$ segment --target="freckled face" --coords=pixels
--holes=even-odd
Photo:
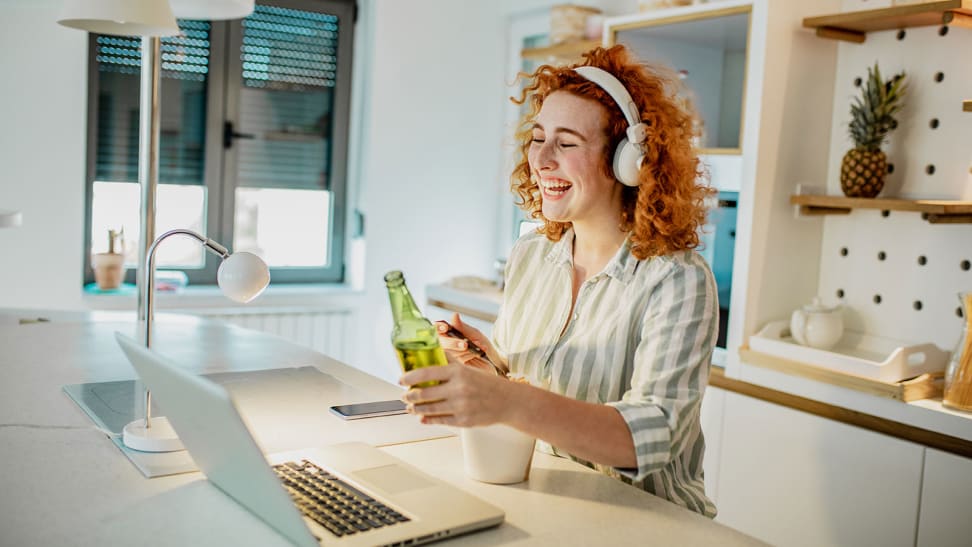
[[[616,227],[620,210],[621,185],[602,168],[608,153],[605,129],[607,114],[603,105],[597,101],[558,90],[546,98],[536,118],[528,158],[531,171],[538,179],[542,198],[542,212],[547,219],[562,222],[573,222],[576,228],[579,223],[605,221]]]

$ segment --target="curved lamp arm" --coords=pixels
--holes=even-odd
[[[230,254],[227,248],[218,243],[191,230],[185,229],[174,229],[164,233],[155,240],[148,251],[145,265],[144,286],[144,307],[146,318],[143,333],[143,342],[146,347],[151,347],[155,286],[155,252],[161,242],[170,236],[180,234],[193,237],[202,243],[206,249],[225,260]]]

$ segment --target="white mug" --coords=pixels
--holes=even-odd
[[[462,428],[460,432],[465,470],[469,477],[482,482],[497,484],[512,484],[528,480],[536,439],[509,426],[500,424],[479,427]]]

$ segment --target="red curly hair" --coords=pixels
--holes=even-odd
[[[602,170],[613,177],[611,165],[615,148],[625,135],[628,124],[620,108],[607,92],[572,69],[578,66],[594,66],[609,72],[622,82],[639,109],[642,121],[649,126],[646,159],[639,173],[640,183],[637,187],[623,187],[620,229],[630,232],[631,252],[639,260],[696,247],[700,244],[698,230],[705,222],[707,208],[704,201],[716,191],[701,181],[706,178],[692,140],[697,134],[697,118],[688,101],[679,95],[680,85],[676,77],[667,70],[638,63],[628,49],[620,44],[607,49],[598,47],[584,54],[582,63],[564,66],[541,65],[533,74],[520,73],[529,80],[518,98],[510,98],[517,104],[528,103],[529,110],[522,119],[515,136],[519,143],[519,157],[511,176],[511,189],[518,197],[517,204],[533,218],[544,222],[538,231],[556,242],[572,224],[547,220],[542,213],[539,186],[533,179],[527,157],[532,138],[532,124],[546,98],[555,91],[566,91],[581,97],[596,100],[606,107],[608,147],[604,152]]]

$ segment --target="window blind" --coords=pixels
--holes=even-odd
[[[270,5],[257,5],[253,14],[242,22],[240,114],[240,131],[257,136],[254,140],[239,141],[238,186],[254,188],[329,189],[331,117],[336,80],[339,21],[337,16],[324,13],[284,8]]]
[[[159,179],[161,183],[203,184],[207,81],[210,61],[210,22],[179,20],[182,35],[162,38],[160,45],[160,94],[167,98],[161,101],[160,124],[160,164]],[[141,38],[98,35],[95,39],[95,58],[98,81],[98,145],[96,153],[96,180],[135,183],[138,175],[139,116],[141,56]]]

